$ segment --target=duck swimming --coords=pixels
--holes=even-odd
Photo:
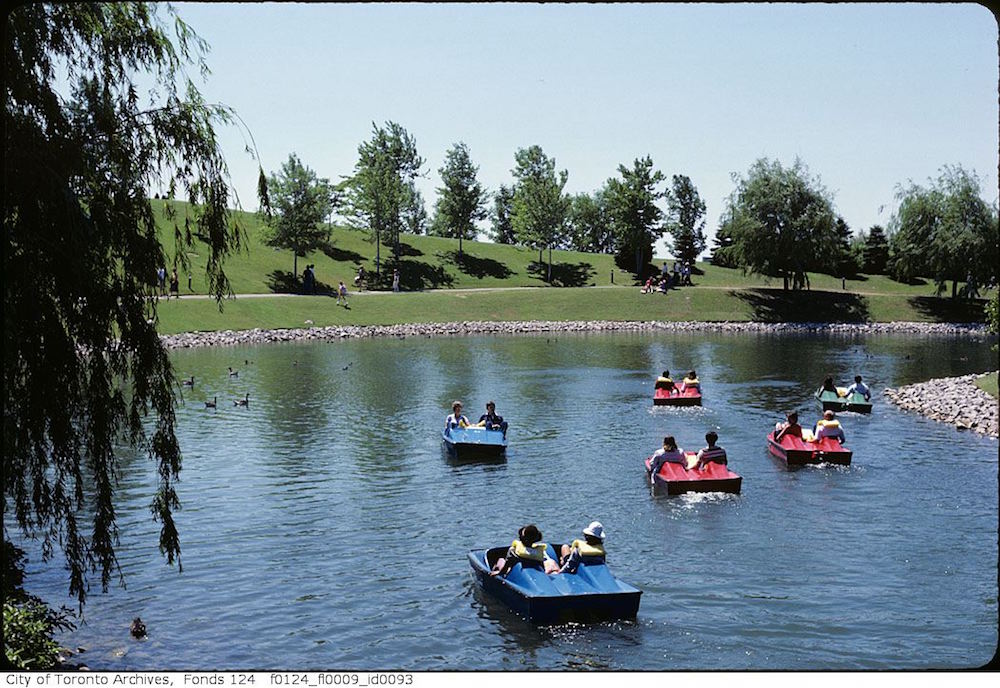
[[[244,399],[238,399],[233,401],[234,405],[239,406],[248,406],[249,400],[249,393],[247,393]]]
[[[217,397],[213,397],[213,399],[211,402],[207,401],[204,402],[206,408],[217,408]]]
[[[134,637],[138,639],[146,637],[147,633],[145,624],[142,621],[140,617],[136,617],[132,622],[130,626],[130,634]]]
[[[238,371],[234,371],[232,367],[228,368],[230,378],[231,377],[236,377],[240,374],[239,373]]]
[[[188,379],[183,379],[181,382],[183,386],[193,386],[195,377],[193,375]]]

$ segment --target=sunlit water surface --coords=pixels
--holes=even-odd
[[[93,589],[86,607],[86,624],[59,640],[88,650],[80,659],[94,669],[448,669],[947,668],[981,666],[997,648],[997,441],[900,411],[882,398],[884,387],[995,368],[997,355],[983,342],[951,338],[662,334],[587,334],[525,337],[390,339],[181,351],[174,354],[178,375],[197,378],[179,410],[177,430],[184,454],[179,513],[183,574],[163,563],[148,506],[156,476],[146,457],[124,457],[119,507],[120,559],[128,588]],[[644,591],[635,622],[535,628],[477,590],[465,555],[469,549],[508,544],[519,526],[535,521],[550,541],[565,542],[594,518],[604,522],[613,573]],[[855,463],[790,471],[766,453],[764,436],[783,410],[796,408],[809,423],[819,414],[810,393],[828,371],[844,382],[860,370],[874,388],[872,416],[843,416]],[[650,494],[640,463],[669,432],[687,449],[697,449],[708,429],[716,429],[743,484],[743,494],[668,497]],[[488,398],[512,424],[505,463],[453,463],[441,451],[440,428],[454,398],[477,418]],[[695,366],[705,387],[704,408],[652,408],[653,379],[664,367],[679,372]],[[32,547],[27,588],[54,603],[67,603],[67,579],[58,559],[44,565]],[[135,615],[146,621],[150,637],[135,642],[127,632]],[[231,401],[250,392],[250,406],[236,408]],[[217,411],[203,405],[217,395]]]

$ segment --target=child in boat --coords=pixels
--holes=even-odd
[[[839,397],[839,392],[837,388],[834,383],[832,376],[828,375],[824,380],[820,388],[818,393],[821,395],[826,392],[831,392]]]
[[[484,427],[488,429],[501,430],[504,438],[509,424],[500,416],[496,414],[496,410],[495,402],[491,400],[486,403],[486,409],[487,413],[482,415],[476,425],[480,427]]]
[[[683,380],[680,390],[682,393],[689,389],[695,389],[699,394],[701,393],[700,382],[697,377],[696,370],[691,370]]]
[[[709,431],[705,436],[707,447],[700,449],[697,454],[698,463],[697,465],[699,469],[703,469],[709,463],[714,462],[723,465],[727,465],[727,455],[725,449],[716,445],[718,438],[717,432]]]
[[[787,421],[784,423],[777,423],[775,428],[774,441],[779,442],[786,435],[802,438],[802,429],[798,422],[798,417],[797,412],[788,412],[786,416]]]
[[[846,395],[849,399],[854,393],[862,394],[866,401],[870,401],[871,395],[870,388],[862,382],[862,375],[856,375],[854,379],[854,384],[848,387]]]
[[[655,483],[655,477],[662,466],[666,463],[676,463],[687,469],[687,460],[682,450],[677,445],[674,436],[665,436],[663,440],[663,446],[655,452],[652,456],[649,470],[651,483]]]
[[[505,556],[498,559],[490,573],[491,576],[506,576],[516,563],[521,563],[523,568],[533,568],[542,570],[546,573],[556,573],[559,569],[559,565],[547,555],[547,546],[542,540],[542,534],[535,524],[530,524],[519,529],[517,538],[512,543]]]
[[[814,435],[818,441],[825,437],[831,437],[837,439],[840,444],[844,443],[846,439],[844,431],[839,422],[835,417],[835,413],[831,410],[828,410],[823,413],[823,418],[817,421],[814,430]]]
[[[605,538],[603,526],[599,521],[593,521],[583,530],[584,540],[575,539],[570,545],[562,544],[560,558],[562,566],[557,573],[576,573],[580,564],[605,564],[606,554],[603,543]]]
[[[675,384],[671,378],[668,370],[664,370],[661,376],[656,379],[655,386],[656,389],[665,389],[671,392],[675,391]]]
[[[457,427],[464,428],[470,425],[468,418],[461,413],[462,409],[462,403],[456,400],[452,406],[452,413],[446,419],[445,431],[449,431]]]

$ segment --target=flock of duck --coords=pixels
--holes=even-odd
[[[233,400],[233,406],[249,406],[249,393],[246,393],[242,399],[238,398]],[[183,387],[189,387],[193,389],[195,382],[195,375],[180,380]],[[211,401],[204,401],[205,409],[216,409],[218,404],[216,395]],[[237,378],[239,375],[239,371],[235,370],[230,366],[228,369],[228,374],[230,378]],[[244,365],[249,365],[250,361],[246,360]]]

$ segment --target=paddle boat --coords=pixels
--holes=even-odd
[[[513,610],[533,623],[541,625],[636,618],[642,591],[613,576],[606,564],[580,564],[576,573],[546,574],[541,570],[515,564],[505,577],[491,576],[490,572],[498,559],[506,555],[508,546],[469,551],[468,557],[478,584],[486,592],[501,600]],[[550,557],[557,560],[556,546],[549,544],[547,550]]]
[[[846,388],[837,387],[837,392],[818,390],[815,395],[823,411],[830,410],[837,412],[851,411],[857,413],[871,413],[872,407],[872,403],[868,400],[866,400],[863,394],[855,392],[848,397]]]
[[[702,406],[702,396],[699,390],[690,387],[681,393],[679,386],[675,386],[671,389],[657,387],[654,392],[653,404],[656,406]]]
[[[498,458],[504,456],[507,446],[507,441],[502,431],[475,426],[469,426],[443,430],[443,441],[450,455],[460,459],[471,458]]]
[[[677,463],[668,462],[662,465],[654,478],[654,486],[667,489],[667,495],[675,495],[687,492],[718,492],[740,494],[742,476],[729,470],[727,466],[712,461],[702,469],[697,469],[697,455],[693,452],[684,452],[687,459],[687,468]],[[647,474],[649,473],[652,457],[648,457],[644,463]]]
[[[850,465],[852,457],[852,451],[839,443],[835,438],[825,437],[818,440],[814,438],[811,431],[803,428],[803,437],[784,435],[778,443],[774,439],[774,430],[767,435],[769,453],[782,460],[789,466],[799,466],[809,464],[829,463],[840,465]]]

